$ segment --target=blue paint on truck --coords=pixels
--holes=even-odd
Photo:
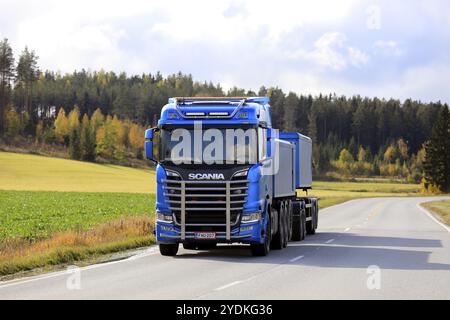
[[[306,233],[314,233],[317,226],[317,198],[297,197],[297,189],[311,189],[311,139],[298,133],[280,133],[272,127],[271,110],[268,97],[250,97],[186,98],[171,98],[162,109],[157,127],[146,131],[145,153],[147,158],[155,162],[156,172],[156,237],[162,255],[175,255],[181,242],[186,249],[204,249],[213,248],[219,243],[240,243],[249,244],[253,255],[267,255],[270,249],[281,249],[291,240],[302,240]],[[255,143],[249,147],[248,163],[236,161],[210,164],[204,159],[198,159],[189,152],[183,151],[181,158],[193,159],[191,162],[179,163],[173,158],[174,142],[185,140],[174,133],[178,129],[183,129],[195,136],[199,121],[203,128],[225,133],[227,129],[246,130],[257,140],[250,142],[233,137],[233,143]],[[199,145],[192,141],[193,155],[197,147],[203,153],[206,149],[202,140]],[[185,144],[190,148],[191,142]]]

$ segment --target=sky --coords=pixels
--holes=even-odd
[[[262,86],[278,86],[284,90],[304,94],[334,93],[348,96],[358,94],[362,96],[405,99],[412,98],[426,102],[437,101],[450,102],[450,1],[444,0],[385,0],[363,1],[350,0],[330,1],[326,0],[304,1],[260,1],[218,0],[150,1],[44,0],[36,1],[0,0],[0,38],[8,38],[17,56],[27,46],[39,55],[39,65],[42,70],[48,69],[64,73],[82,69],[124,71],[130,74],[155,73],[159,71],[164,75],[180,72],[192,75],[195,80],[219,83],[226,89],[235,86],[256,91]]]

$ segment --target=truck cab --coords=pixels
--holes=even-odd
[[[214,248],[219,243],[240,243],[249,244],[253,255],[267,255],[270,249],[280,249],[286,246],[289,240],[302,238],[306,232],[313,233],[317,225],[317,199],[297,196],[297,189],[311,189],[311,139],[296,133],[280,133],[272,127],[269,99],[265,97],[220,97],[214,98],[174,97],[163,107],[157,127],[146,131],[145,151],[147,159],[154,161],[156,168],[156,238],[162,255],[176,255],[181,242],[185,249],[198,250]]]

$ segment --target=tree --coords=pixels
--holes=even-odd
[[[397,144],[399,155],[403,161],[408,160],[409,156],[409,149],[407,144],[402,137],[397,142]]]
[[[104,117],[100,109],[98,107],[93,114],[90,121],[93,134],[95,135],[98,129],[104,122]]]
[[[13,138],[17,136],[23,132],[23,128],[22,123],[20,116],[13,107],[10,107],[5,113],[5,135],[8,137]]]
[[[36,127],[35,142],[37,143],[42,142],[45,130],[44,124],[42,120],[39,120],[37,125]]]
[[[38,79],[39,73],[38,69],[37,64],[38,57],[33,50],[30,51],[26,46],[24,50],[20,55],[16,73],[16,87],[22,93],[20,94],[21,98],[20,105],[28,112],[31,117],[31,124],[34,124],[35,120],[37,117],[37,112],[34,110],[32,101],[33,93],[33,86],[34,82]]]
[[[77,160],[81,159],[81,155],[80,136],[79,127],[72,127],[71,129],[70,127],[69,138],[69,155],[71,159],[73,159]]]
[[[130,146],[133,151],[136,155],[137,158],[142,158],[142,152],[144,147],[145,139],[145,133],[143,128],[136,124],[132,124],[129,131],[128,138]]]
[[[444,192],[450,191],[450,120],[448,107],[444,106],[438,119],[432,131],[430,139],[425,143],[425,153],[426,151],[424,166],[425,178],[428,183],[437,187]]]
[[[352,163],[354,161],[353,157],[350,152],[346,149],[345,148],[341,150],[339,157],[339,162],[343,163],[341,164],[345,164]]]
[[[296,94],[292,92],[290,92],[286,98],[284,104],[284,130],[289,131],[295,131],[297,130],[296,123],[296,117],[298,110],[299,100]]]
[[[82,119],[81,128],[80,142],[81,148],[81,159],[85,161],[95,161],[95,141],[88,115],[84,114]]]
[[[81,159],[81,152],[80,133],[79,110],[76,106],[69,114],[68,118],[69,136],[69,152],[70,158],[78,160]]]
[[[55,134],[56,138],[60,143],[64,143],[66,140],[67,142],[66,137],[68,137],[69,131],[69,122],[67,117],[63,108],[60,108],[56,119],[54,123],[55,129]]]
[[[78,107],[75,107],[69,114],[68,118],[68,122],[69,130],[70,130],[74,129],[72,128],[79,129],[80,125],[80,120],[79,122],[80,117],[80,113]]]
[[[103,125],[97,130],[96,137],[96,151],[98,155],[107,159],[114,159],[115,157],[118,144],[117,140],[117,136],[114,125],[112,123],[113,119],[111,116],[107,116],[105,121]]]
[[[366,155],[367,157],[367,153],[365,149],[363,148],[365,147],[360,146],[358,153],[358,157],[357,158],[359,162],[363,162],[367,160]]]
[[[2,41],[0,41],[0,136],[4,131],[4,116],[6,111],[6,107],[9,101],[10,89],[10,83],[14,76],[14,58],[13,54],[12,49],[8,42],[6,38]]]
[[[317,115],[314,109],[310,112],[309,117],[308,134],[309,136],[312,140],[313,144],[315,144],[318,142],[317,139]]]
[[[384,161],[388,163],[393,163],[397,157],[397,149],[395,145],[389,145],[384,153]]]

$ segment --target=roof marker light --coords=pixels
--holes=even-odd
[[[209,115],[212,116],[227,116],[230,114],[227,112],[209,112]]]
[[[188,116],[205,116],[205,112],[186,112],[185,115]]]

